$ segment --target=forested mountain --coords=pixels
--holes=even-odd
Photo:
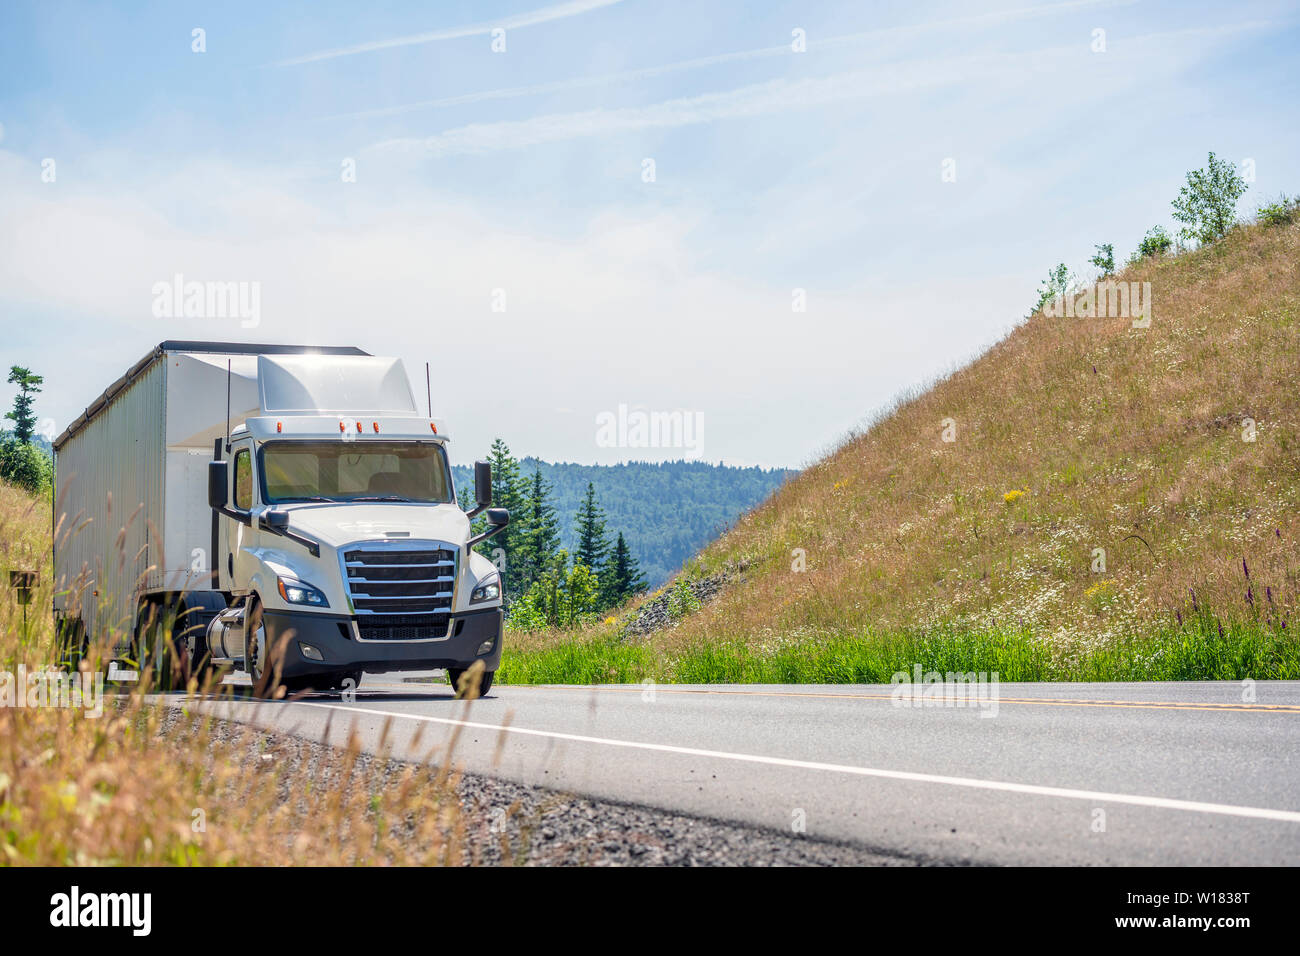
[[[663,463],[635,462],[609,466],[546,462],[526,457],[519,462],[522,477],[530,479],[536,469],[553,488],[551,498],[558,515],[561,546],[572,553],[577,545],[573,519],[591,482],[612,533],[622,532],[651,588],[659,584],[745,510],[761,502],[793,472],[789,470],[736,467],[693,461],[678,461]],[[462,504],[473,501],[472,468],[455,465],[454,478]]]

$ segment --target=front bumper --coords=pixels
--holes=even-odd
[[[465,668],[480,659],[488,672],[494,672],[500,664],[504,614],[499,607],[453,615],[450,637],[429,641],[357,641],[352,616],[305,612],[265,610],[263,616],[269,646],[275,648],[287,634],[281,674],[287,678],[347,671],[382,672],[439,668]],[[301,644],[307,644],[319,651],[323,659],[318,661],[304,655]],[[479,648],[490,639],[492,647],[480,655]]]

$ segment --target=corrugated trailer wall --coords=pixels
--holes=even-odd
[[[128,639],[135,612],[135,596],[141,588],[159,586],[161,561],[166,463],[165,433],[167,361],[158,356],[56,451],[56,475],[55,608],[72,617],[80,615],[90,634],[100,639],[111,630],[119,641]]]

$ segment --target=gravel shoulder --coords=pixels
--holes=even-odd
[[[478,775],[461,774],[456,784],[466,829],[463,863],[468,865],[655,866],[916,866],[926,861],[784,833],[568,794]],[[242,744],[249,767],[278,763],[288,770],[299,770],[305,763],[323,788],[341,785],[341,752],[309,738],[260,730],[234,721],[212,720],[212,740]],[[360,753],[353,772],[356,781],[372,788],[394,783],[412,766],[406,762]],[[160,731],[164,733],[185,733],[178,709],[166,708]],[[284,792],[281,799],[292,801],[293,793]]]

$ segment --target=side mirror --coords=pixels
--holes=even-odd
[[[467,555],[474,546],[490,538],[501,531],[508,525],[510,518],[508,508],[487,508],[486,515],[489,525],[486,530],[470,538],[465,546]]]
[[[284,511],[273,510],[264,512],[262,516],[262,520],[266,526],[274,530],[281,531],[288,528],[290,523],[290,518],[289,513]]]
[[[490,506],[492,502],[492,475],[490,463],[483,461],[476,461],[474,466],[475,498],[477,507],[480,511]]]
[[[228,462],[221,460],[216,460],[208,462],[208,503],[211,508],[219,510],[227,507],[229,483]]]

